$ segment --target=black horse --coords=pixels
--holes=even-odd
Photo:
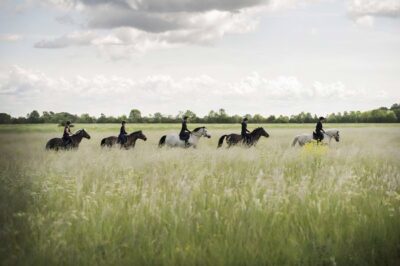
[[[250,133],[248,135],[248,140],[246,141],[243,139],[241,135],[237,134],[233,134],[225,135],[221,136],[218,142],[218,146],[217,149],[221,147],[225,138],[226,138],[226,143],[228,144],[228,148],[232,146],[232,145],[236,145],[240,143],[242,143],[244,146],[249,147],[253,146],[257,143],[261,136],[267,137],[268,139],[269,135],[262,127],[260,127],[255,129]]]
[[[54,138],[49,140],[46,145],[46,150],[55,150],[57,151],[61,149],[63,150],[78,149],[80,143],[83,137],[84,138],[90,139],[91,138],[89,134],[84,130],[86,129],[81,129],[71,136],[71,142],[66,145],[62,138]]]
[[[141,139],[145,141],[147,140],[147,137],[143,134],[141,130],[132,133],[127,136],[127,140],[124,144],[120,145],[120,148],[130,149],[135,147],[135,144],[137,139]],[[111,137],[103,138],[101,142],[101,147],[111,147],[116,144],[117,144],[118,140],[118,137],[114,136],[109,136]]]

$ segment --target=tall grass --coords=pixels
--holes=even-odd
[[[138,140],[135,150],[99,149],[100,139],[113,133],[102,129],[89,129],[92,139],[83,141],[79,150],[74,152],[44,152],[44,144],[55,133],[1,133],[0,137],[1,261],[5,264],[51,265],[55,264],[78,265],[291,265],[400,265],[400,126],[354,128],[346,127],[341,130],[342,140],[326,150],[291,148],[290,143],[295,134],[311,131],[305,128],[275,127],[267,130],[272,137],[262,139],[254,149],[216,149],[217,136],[239,130],[219,125],[211,126],[212,140],[202,139],[197,150],[167,149],[158,150],[157,145],[160,136],[168,132],[165,125],[158,129],[152,124],[146,134],[149,140],[145,142]]]

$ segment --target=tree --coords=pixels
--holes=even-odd
[[[4,113],[0,113],[0,124],[6,124],[10,123],[12,118],[11,117],[9,114]]]
[[[78,118],[77,122],[82,123],[93,123],[96,119],[95,117],[91,117],[89,114],[85,113],[83,114]]]
[[[129,122],[133,122],[135,123],[140,122],[142,118],[140,110],[136,109],[132,109],[130,112],[129,117]]]
[[[40,119],[40,114],[38,113],[39,112],[35,110],[33,111],[29,114],[27,114],[27,119],[28,123],[37,123],[41,122]]]
[[[400,104],[393,104],[390,109],[391,110],[394,112],[397,118],[397,122],[400,122]]]
[[[160,112],[156,112],[155,114],[154,112],[153,121],[153,122],[160,123],[164,122],[163,121],[163,116]]]
[[[186,110],[183,114],[184,116],[188,116],[192,122],[196,120],[197,118],[197,116],[194,112],[190,110]]]

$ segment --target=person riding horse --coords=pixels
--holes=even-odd
[[[326,120],[325,119],[324,117],[319,117],[319,119],[316,125],[315,136],[315,140],[316,138],[317,142],[321,142],[324,138],[324,134],[322,133],[326,133],[325,132],[323,128],[322,121]]]
[[[249,139],[249,137],[248,133],[250,133],[250,132],[247,128],[247,124],[248,118],[246,117],[242,120],[241,125],[241,134],[243,141],[244,142],[248,143]]]
[[[186,147],[189,146],[188,140],[189,140],[191,132],[187,127],[187,122],[188,116],[184,116],[183,118],[181,130],[179,134],[180,139],[184,141],[185,141],[185,145]]]
[[[68,144],[72,143],[71,135],[72,135],[70,127],[72,127],[71,123],[70,121],[66,121],[66,125],[65,123],[62,139],[65,146],[70,145]]]
[[[118,141],[116,141],[122,145],[126,143],[127,139],[127,135],[128,133],[126,132],[125,127],[126,121],[122,121],[121,124],[120,132],[118,137]]]

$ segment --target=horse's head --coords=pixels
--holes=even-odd
[[[339,142],[340,138],[339,131],[338,129],[334,135],[335,140],[338,142]]]
[[[325,131],[325,134],[329,136],[329,137],[333,137],[336,141],[337,142],[341,141],[340,140],[340,137],[339,130],[335,129],[329,129]]]
[[[264,128],[260,127],[256,129],[252,132],[259,134],[261,136],[263,136],[267,138],[269,137],[269,135],[265,130]]]
[[[77,135],[78,135],[84,138],[89,139],[91,138],[89,134],[87,133],[85,129],[82,129],[78,131],[74,134]]]
[[[203,136],[209,138],[211,138],[211,136],[208,132],[206,128],[207,127],[202,126],[204,127],[199,127],[193,130],[194,134],[198,136]]]
[[[147,137],[143,134],[141,130],[136,132],[137,134],[138,139],[142,139],[144,141],[148,140],[147,139]]]

